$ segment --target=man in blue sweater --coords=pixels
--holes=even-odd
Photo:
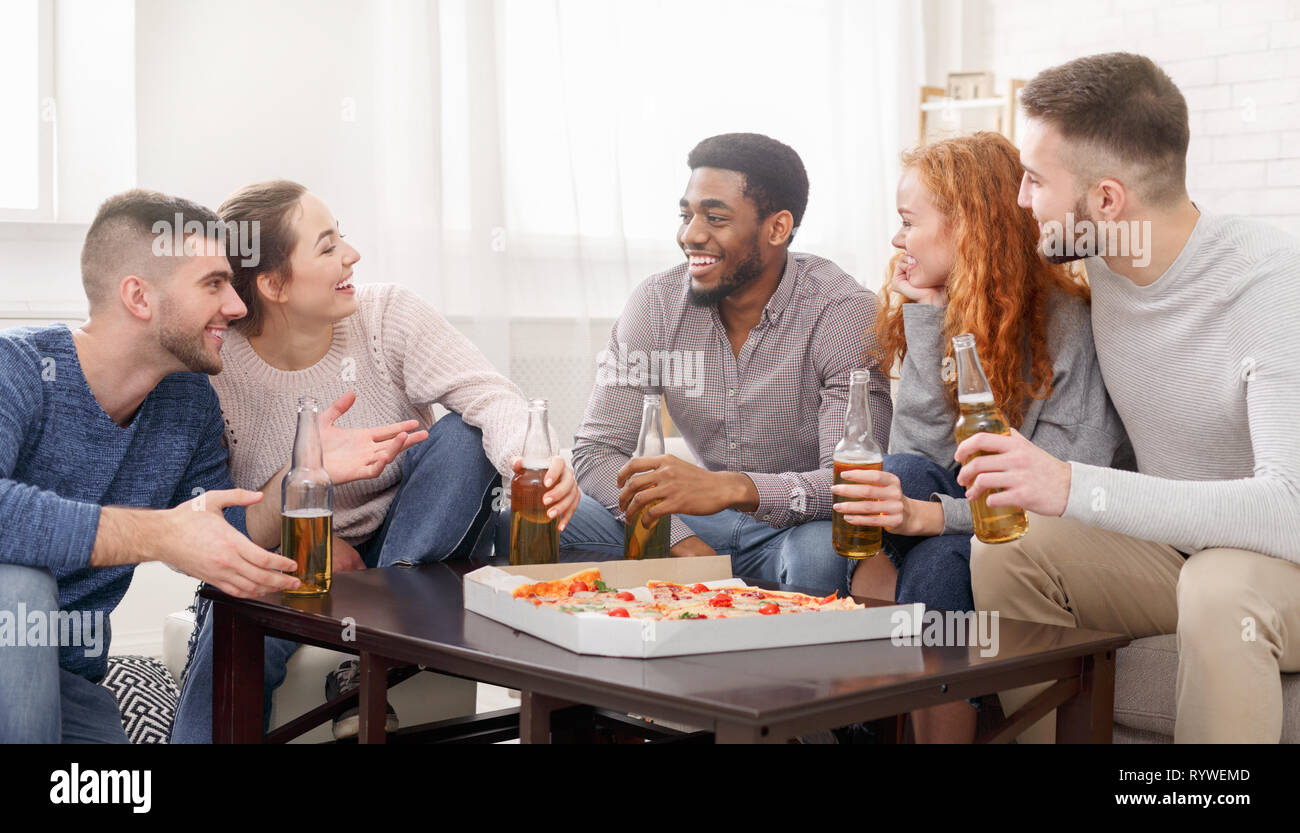
[[[279,544],[279,502],[231,484],[219,401],[205,375],[221,371],[221,344],[227,325],[247,311],[228,281],[231,275],[218,215],[189,201],[137,189],[109,199],[100,209],[83,244],[81,267],[90,319],[75,331],[61,325],[0,331],[0,705],[0,742],[126,742],[115,700],[98,682],[106,672],[107,618],[126,592],[136,563],[160,561],[236,596],[247,597],[295,587],[294,562],[265,549]],[[404,435],[381,446],[388,460],[404,447]],[[185,232],[179,252],[170,244],[174,230]],[[70,619],[88,627],[69,628]]]

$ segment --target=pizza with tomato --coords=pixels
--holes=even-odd
[[[572,614],[587,613],[602,614],[612,617],[651,620],[679,619],[683,620],[735,618],[806,613],[829,610],[850,610],[864,607],[849,598],[838,598],[837,592],[823,598],[792,592],[774,591],[740,585],[710,587],[704,584],[685,585],[653,580],[635,591],[610,587],[602,580],[598,569],[588,569],[559,580],[526,584],[514,589],[513,596],[541,607],[551,607]]]

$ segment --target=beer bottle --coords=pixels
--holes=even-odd
[[[300,587],[284,593],[297,596],[318,596],[330,591],[332,572],[332,531],[333,483],[324,468],[318,423],[319,405],[312,397],[300,397],[297,406],[298,416],[290,469],[282,481],[282,531],[281,554],[296,561],[297,567],[293,574],[301,583]]]
[[[1011,430],[1006,418],[997,406],[990,386],[982,369],[972,334],[962,334],[952,338],[958,374],[957,395],[960,413],[955,426],[955,436],[958,444],[976,433],[984,432],[1009,436]],[[1016,507],[988,507],[985,497],[1002,490],[994,489],[977,499],[969,501],[975,534],[980,541],[987,543],[1001,543],[1017,539],[1027,531],[1027,517],[1023,509]]]
[[[542,500],[547,489],[544,481],[553,453],[548,425],[548,401],[543,399],[535,399],[528,402],[528,421],[523,450],[522,471],[514,475],[511,484],[511,524],[510,565],[516,565],[559,563],[558,519],[548,517],[548,508]]]
[[[853,483],[842,476],[845,471],[859,469],[881,470],[883,466],[882,452],[874,440],[872,420],[869,405],[870,371],[863,369],[851,371],[850,378],[849,401],[845,419],[844,437],[836,446],[833,453],[834,484]],[[832,512],[832,540],[835,551],[842,556],[851,559],[863,559],[876,555],[882,548],[882,527],[851,525],[841,513]],[[835,495],[832,503],[852,502],[857,499]]]
[[[625,518],[625,559],[645,559],[670,557],[670,516],[666,515],[650,521],[648,528],[643,522],[645,511],[659,502],[655,501],[645,506],[632,517]],[[666,449],[661,416],[661,396],[647,393],[643,398],[643,416],[637,444],[633,459],[666,454]],[[652,477],[653,472],[643,472],[636,477]]]

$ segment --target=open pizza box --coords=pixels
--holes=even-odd
[[[569,563],[512,567],[484,567],[467,574],[464,581],[464,608],[577,653],[621,657],[648,658],[914,636],[919,633],[924,607],[922,603],[870,606],[861,609],[724,619],[651,621],[610,617],[600,613],[568,613],[512,597],[512,590],[521,584],[559,579],[588,568],[600,569],[603,582],[615,588],[633,590],[653,580],[714,586],[744,584],[732,578],[730,556],[693,558]]]

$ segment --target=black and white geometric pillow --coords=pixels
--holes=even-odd
[[[179,689],[166,667],[154,659],[140,656],[114,656],[109,658],[107,674],[100,683],[112,692],[118,703],[126,735],[132,744],[167,744],[179,697]]]

